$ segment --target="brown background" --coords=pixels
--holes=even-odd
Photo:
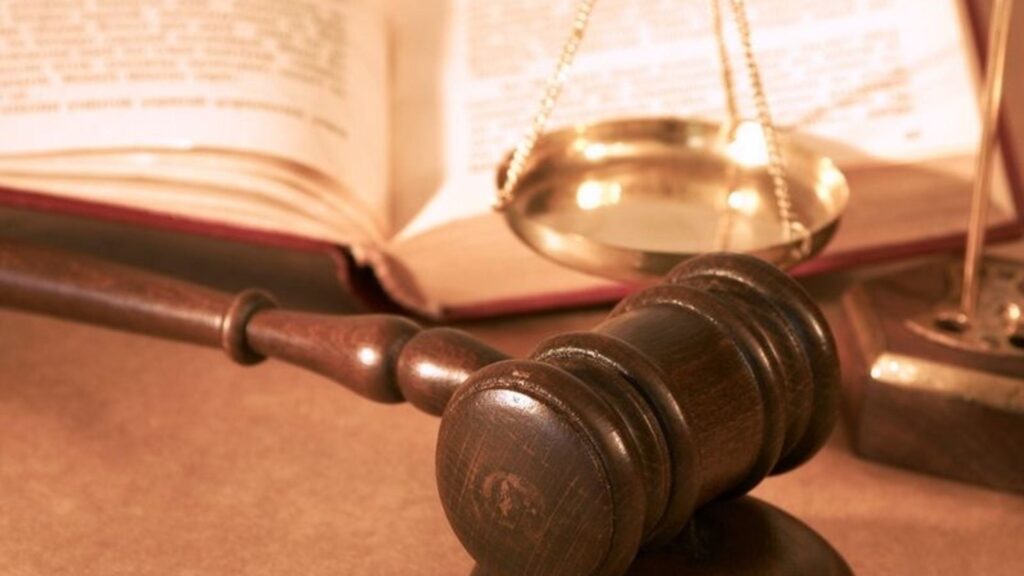
[[[320,378],[273,362],[253,368],[234,367],[215,351],[0,310],[0,572],[7,574],[469,574],[471,563],[446,524],[435,492],[432,461],[437,421],[406,406],[381,406],[366,402]],[[753,494],[793,513],[829,540],[861,575],[922,574],[1020,575],[1023,571],[1024,498],[922,476],[855,459],[840,430],[822,453],[799,470],[764,482]],[[509,352],[524,353],[544,336],[561,331],[587,328],[601,319],[601,310],[489,322],[469,328]],[[833,281],[817,280],[816,292],[833,292]]]
[[[407,407],[374,406],[319,378],[274,362],[247,369],[232,365],[218,352],[0,309],[0,573],[5,575],[68,574],[468,574],[472,565],[445,522],[434,488],[433,463],[436,421]],[[853,456],[839,429],[823,452],[803,468],[763,483],[753,494],[794,514],[827,538],[860,575],[1018,575],[1024,573],[1024,497],[974,488],[859,460]],[[592,326],[603,317],[603,309],[492,321],[465,327],[507,351],[523,355],[545,335]],[[116,247],[125,260],[163,258],[156,267],[209,279],[211,284],[230,285],[250,278],[224,279],[221,271],[184,249],[158,254],[128,245]],[[1009,76],[1009,107],[1024,112],[1024,33],[1024,6],[1018,6]],[[870,270],[811,280],[810,289],[830,311],[837,293]],[[335,297],[328,288],[283,282],[313,306]],[[4,232],[28,226],[17,213],[8,213]],[[1016,123],[1012,141],[1024,149],[1024,123]],[[114,251],[114,246],[92,239],[94,251]],[[71,243],[89,243],[71,227]],[[1024,259],[1024,244],[1006,250]],[[50,235],[55,228],[35,228]]]

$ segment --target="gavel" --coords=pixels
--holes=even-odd
[[[542,341],[527,359],[512,359],[461,331],[440,327],[426,328],[394,314],[337,316],[280,309],[268,293],[249,289],[234,295],[87,257],[0,241],[0,305],[224,349],[235,363],[253,364],[270,357],[313,370],[376,402],[407,402],[441,418],[436,455],[436,479],[443,508],[456,535],[486,575],[622,575],[640,549],[667,544],[682,532],[695,509],[713,500],[743,494],[769,474],[789,470],[812,456],[824,443],[836,419],[839,373],[835,343],[823,316],[802,288],[783,272],[757,258],[727,253],[699,256],[677,266],[661,282],[628,295],[593,331],[564,334]]]

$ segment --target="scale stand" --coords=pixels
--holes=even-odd
[[[983,257],[992,157],[995,148],[1012,0],[996,0],[989,35],[989,58],[985,81],[982,143],[977,164],[966,254],[963,262],[937,261],[865,282],[844,295],[842,305],[847,322],[837,329],[837,336],[844,342],[845,402],[847,420],[855,450],[864,457],[1002,490],[1024,492],[1024,262]]]

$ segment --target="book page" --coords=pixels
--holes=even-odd
[[[308,180],[334,183],[320,192],[352,196],[344,201],[362,206],[365,236],[380,238],[387,232],[387,78],[386,37],[382,14],[370,2],[319,0],[138,0],[134,1],[2,0],[0,4],[0,134],[0,155],[7,159],[52,157],[97,151],[166,150],[247,154],[296,166],[315,175]]]
[[[390,181],[392,185],[392,221],[396,231],[408,223],[441,186],[445,177],[445,162],[444,87],[448,77],[446,51],[450,30],[452,6],[451,0],[382,0],[387,8],[392,70],[390,108],[390,117],[394,132],[390,151],[391,165]]]
[[[962,22],[956,0],[844,0],[831,2],[754,0],[747,3],[755,47],[776,124],[812,136],[845,170],[871,164],[902,163],[971,153],[977,143],[979,129],[973,66],[974,48]],[[572,0],[520,0],[513,2],[452,1],[443,115],[445,140],[444,185],[401,235],[403,239],[452,220],[485,213],[494,196],[495,166],[518,141],[529,124],[572,22],[577,3]],[[647,0],[640,2],[598,2],[560,102],[548,124],[549,128],[626,116],[693,116],[719,120],[725,117],[725,99],[707,1]],[[741,114],[752,118],[754,110],[741,51],[729,12],[723,3]]]
[[[268,161],[250,154],[217,154],[192,150],[179,152],[100,152],[37,157],[0,158],[0,186],[43,193],[82,201],[112,204],[191,219],[316,239],[345,245],[360,241],[354,233],[359,229],[361,216],[350,203],[334,201],[335,195],[324,196],[317,193],[330,189],[327,182],[318,182],[297,166]]]

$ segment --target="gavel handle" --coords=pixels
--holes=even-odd
[[[233,295],[94,258],[7,241],[0,241],[0,306],[21,309],[159,337],[222,348],[236,362],[250,365],[270,356],[318,372],[371,399],[384,403],[407,400],[428,413],[440,414],[452,393],[473,371],[507,357],[461,331],[444,328],[425,329],[400,316],[382,315],[337,316],[279,310],[269,293],[249,289]]]

